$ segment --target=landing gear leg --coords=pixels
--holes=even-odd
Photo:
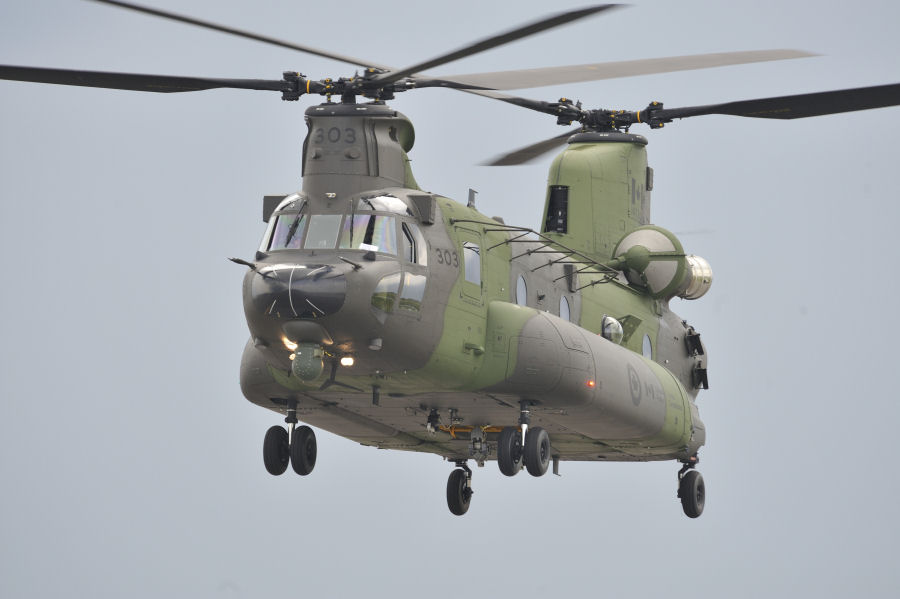
[[[691,462],[684,463],[678,474],[679,483],[677,496],[680,498],[685,515],[691,518],[698,518],[703,512],[705,501],[705,486],[702,475],[698,471],[694,470],[697,460],[695,456]]]
[[[521,430],[521,443],[524,448],[526,441],[527,430],[530,423],[530,411],[529,409],[530,403],[523,399],[520,403],[520,415],[519,422]]]
[[[472,471],[467,465],[465,460],[457,460],[456,463],[457,468],[451,472],[447,485],[446,495],[449,509],[455,515],[460,516],[466,513],[469,507],[473,492],[471,485]]]
[[[288,426],[287,430],[281,426],[272,426],[265,435],[263,451],[264,463],[267,471],[274,475],[279,475],[285,472],[290,462],[295,472],[301,475],[307,475],[314,469],[317,453],[317,445],[314,431],[308,426],[295,427],[298,422],[296,415],[297,402],[291,402],[286,412],[285,422]]]
[[[502,473],[507,476],[513,476],[521,470],[524,464],[528,465],[529,460],[528,451],[528,439],[533,436],[531,432],[540,433],[534,438],[540,437],[539,444],[544,449],[532,447],[534,465],[528,467],[530,473],[535,476],[539,476],[546,472],[550,457],[549,438],[544,430],[540,428],[529,431],[530,420],[530,402],[523,399],[520,403],[519,427],[506,427],[501,431],[498,443],[498,464]]]

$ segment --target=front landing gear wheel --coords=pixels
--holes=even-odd
[[[685,515],[691,518],[697,518],[702,514],[705,502],[705,486],[702,475],[698,472],[694,470],[689,470],[681,479],[679,485],[678,497],[680,498]]]
[[[286,471],[290,458],[289,436],[287,431],[282,426],[272,426],[266,433],[264,440],[263,451],[263,455],[265,467],[268,472],[273,475],[281,475]]]
[[[551,456],[551,448],[549,436],[545,429],[539,427],[535,427],[528,430],[526,437],[524,452],[524,463],[530,475],[537,477],[542,476],[547,472]]]
[[[447,503],[452,514],[459,516],[464,515],[468,510],[473,492],[470,485],[470,473],[462,468],[457,468],[451,472],[447,485]]]
[[[304,476],[310,474],[315,466],[317,454],[317,444],[314,432],[309,426],[301,426],[294,431],[290,449],[290,460],[294,471],[298,474]]]
[[[498,445],[498,464],[501,472],[507,476],[513,476],[521,470],[523,463],[523,457],[521,433],[517,427],[506,427],[501,430]]]

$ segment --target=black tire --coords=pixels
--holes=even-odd
[[[462,469],[456,469],[450,473],[447,485],[447,501],[450,511],[455,515],[460,516],[466,513],[469,507],[472,494],[472,490],[466,485],[467,473]]]
[[[263,455],[265,467],[268,472],[273,475],[282,475],[286,470],[290,459],[289,436],[287,430],[280,426],[275,425],[268,429],[264,437]]]
[[[521,470],[523,462],[523,454],[521,440],[521,431],[516,427],[506,427],[501,431],[498,446],[498,464],[501,472],[507,476],[513,476]]]
[[[524,463],[530,475],[537,477],[542,476],[547,472],[551,457],[551,447],[549,435],[544,428],[536,427],[528,430],[526,436],[526,441],[524,451]]]
[[[702,475],[695,470],[691,470],[684,475],[679,484],[679,493],[684,513],[690,518],[697,518],[703,513],[705,502],[705,486]]]
[[[311,473],[315,466],[317,454],[317,445],[314,430],[307,426],[299,426],[294,432],[290,450],[291,464],[295,472],[301,476],[305,476]]]

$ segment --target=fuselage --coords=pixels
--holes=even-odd
[[[400,114],[377,109],[372,117],[345,116],[341,107],[312,114],[305,152],[304,190],[285,198],[268,216],[268,227],[254,263],[244,279],[244,305],[251,336],[242,359],[241,384],[245,396],[256,404],[281,412],[294,405],[301,420],[368,445],[437,453],[452,459],[467,458],[472,430],[485,431],[489,442],[500,428],[515,424],[522,405],[528,405],[535,421],[550,432],[556,459],[595,460],[688,459],[704,443],[705,433],[693,400],[698,390],[697,370],[705,371],[705,351],[694,332],[668,309],[668,298],[657,297],[606,266],[588,247],[572,248],[549,223],[554,209],[548,196],[546,228],[540,236],[486,217],[473,208],[420,190],[410,174],[404,153],[411,147],[411,127],[401,136],[408,123]],[[579,191],[573,183],[567,211],[577,216]],[[574,144],[580,160],[590,154]]]

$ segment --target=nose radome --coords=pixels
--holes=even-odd
[[[256,311],[280,318],[316,318],[334,314],[342,307],[346,297],[347,281],[344,273],[330,265],[274,265],[261,268],[253,280],[251,288],[252,303]]]

